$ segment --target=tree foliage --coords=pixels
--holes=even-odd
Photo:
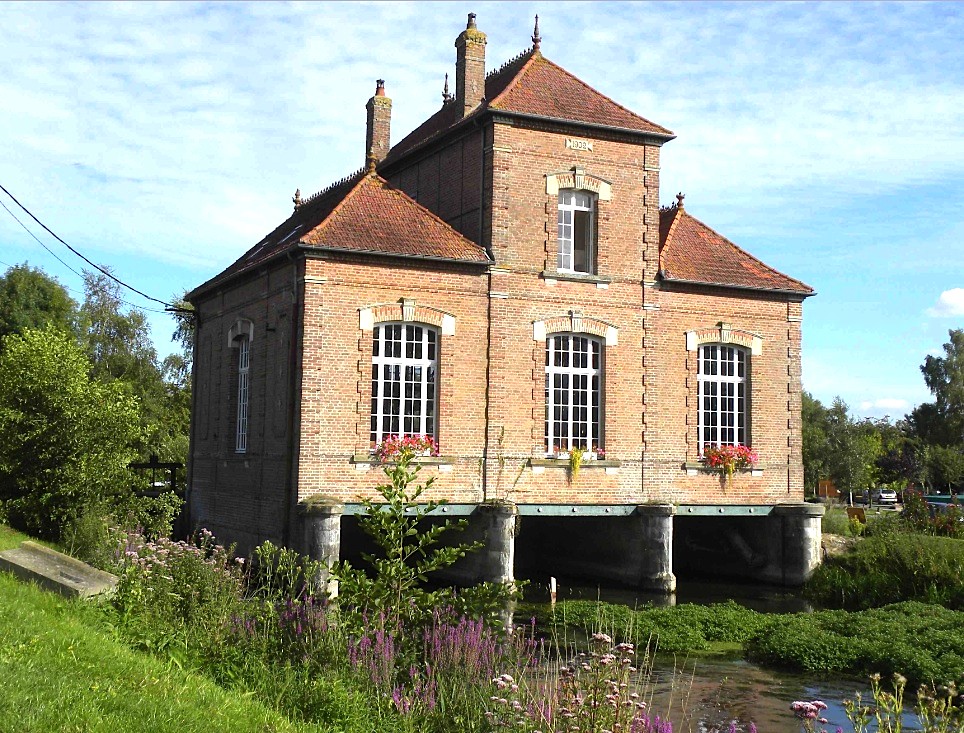
[[[66,525],[75,520],[86,507],[130,491],[128,464],[136,455],[132,447],[139,438],[138,403],[123,386],[90,378],[91,364],[74,338],[53,326],[41,330],[26,329],[22,334],[7,336],[0,358],[0,501],[11,522],[34,534],[57,539]]]
[[[0,339],[8,335],[21,333],[26,329],[41,329],[49,324],[74,334],[77,326],[77,305],[62,285],[39,269],[33,268],[24,263],[8,269],[0,279]]]
[[[964,329],[949,330],[949,341],[943,345],[944,356],[928,355],[921,369],[926,385],[935,397],[935,401],[931,418],[933,438],[944,445],[961,445],[964,441]]]

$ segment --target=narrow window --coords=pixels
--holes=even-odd
[[[393,435],[408,435],[436,437],[437,403],[438,332],[432,327],[409,324],[388,323],[376,326],[373,331],[372,381],[371,386],[371,427],[370,438],[373,446]]]
[[[567,189],[559,190],[558,205],[558,219],[557,238],[558,244],[557,269],[565,271],[588,273],[595,273],[595,237],[596,197],[592,193]]]
[[[249,397],[249,349],[250,343],[248,337],[241,337],[238,341],[238,392],[236,434],[236,443],[235,452],[244,453],[247,449],[248,423]]]
[[[602,424],[603,414],[602,404],[603,352],[601,341],[595,338],[569,334],[549,336],[546,342],[545,391],[546,406],[545,421],[546,447],[548,456],[577,446],[588,450],[603,448]]]
[[[718,344],[707,344],[699,347],[698,357],[699,448],[700,452],[707,446],[748,444],[749,410],[748,388],[749,382],[749,358],[746,349]]]

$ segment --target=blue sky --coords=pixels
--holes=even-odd
[[[948,330],[964,324],[964,3],[337,3],[288,4],[4,3],[0,3],[4,42],[0,48],[0,182],[63,238],[143,291],[167,299],[215,275],[288,215],[295,187],[309,194],[362,166],[366,102],[381,77],[393,102],[393,140],[399,140],[440,105],[443,75],[454,72],[454,41],[471,10],[488,36],[487,65],[491,70],[529,46],[533,14],[539,13],[545,55],[630,109],[673,130],[679,137],[664,147],[661,178],[663,204],[683,190],[688,211],[770,264],[812,285],[819,292],[804,307],[804,386],[824,402],[841,395],[858,415],[898,417],[929,397],[918,368],[928,353],[941,354]],[[80,297],[81,281],[0,210],[0,264],[29,263],[47,270]],[[158,351],[168,353],[173,324],[165,314],[149,313]],[[77,271],[82,263],[33,226],[33,231]]]

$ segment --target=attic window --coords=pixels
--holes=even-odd
[[[558,192],[558,217],[557,240],[558,244],[557,267],[560,271],[594,274],[596,270],[596,195],[587,191],[563,189]]]

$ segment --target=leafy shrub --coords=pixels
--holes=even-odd
[[[645,607],[635,610],[623,606],[592,601],[563,601],[556,613],[556,619],[590,634],[602,631],[618,638],[631,639],[640,646],[648,645],[662,652],[686,652],[706,649],[711,642],[743,643],[768,623],[767,616],[741,606],[732,601],[708,606],[687,604],[667,608]]]
[[[964,514],[960,505],[955,501],[945,506],[933,508],[928,505],[920,491],[912,490],[904,493],[904,508],[901,514],[901,522],[911,531],[947,537],[964,538]]]
[[[828,559],[816,571],[804,589],[807,596],[825,606],[853,609],[866,609],[906,600],[917,600],[940,604],[957,609],[964,609],[964,542],[955,539],[902,532],[880,532],[868,537],[857,545],[852,553]]]
[[[89,506],[110,502],[130,493],[128,463],[136,456],[131,447],[139,437],[137,402],[119,383],[103,383],[89,378],[90,362],[70,335],[52,328],[41,330],[25,330],[22,335],[7,335],[0,356],[0,499],[11,522],[34,535],[54,539]]]
[[[960,633],[964,619],[964,612],[950,610],[936,605],[913,602],[903,602],[876,609],[851,613],[835,610],[779,617],[751,638],[744,647],[749,659],[775,666],[804,671],[846,674],[903,674],[914,684],[964,680],[964,634]]]
[[[121,497],[114,506],[98,505],[87,508],[65,528],[63,543],[68,553],[96,567],[113,572],[120,566],[129,537],[138,534],[149,540],[171,537],[174,520],[183,505],[183,500],[171,491],[154,497],[143,497],[132,494]]]

